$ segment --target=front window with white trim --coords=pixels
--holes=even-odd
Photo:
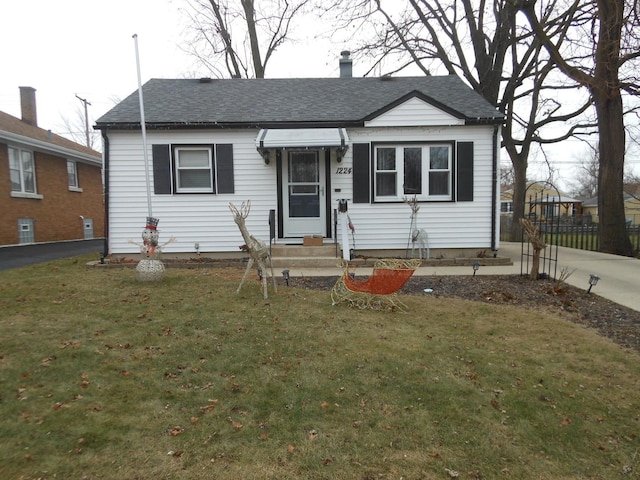
[[[68,184],[69,190],[74,191],[82,191],[79,187],[77,168],[77,163],[71,160],[67,160],[67,164]]]
[[[409,196],[415,196],[420,200],[450,200],[452,196],[452,146],[448,144],[417,144],[413,145],[392,145],[378,146],[375,150],[374,168],[375,172],[375,201],[397,201]]]
[[[213,186],[212,149],[207,147],[175,147],[176,191],[180,193],[209,193],[213,192]]]
[[[33,152],[16,148],[8,147],[9,157],[9,163],[11,184],[12,192],[27,194],[36,194],[36,185],[35,166]]]

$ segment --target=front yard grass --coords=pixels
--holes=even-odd
[[[0,417],[0,479],[109,479],[426,479],[467,478],[606,479],[639,477],[640,366],[639,355],[553,313],[427,296],[404,296],[409,314],[366,311],[331,305],[329,292],[283,287],[265,303],[257,281],[247,282],[239,295],[235,292],[243,272],[239,269],[168,269],[162,284],[138,284],[133,269],[85,269],[86,256],[0,272]]]

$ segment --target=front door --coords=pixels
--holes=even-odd
[[[308,235],[319,235],[326,236],[326,221],[325,196],[326,184],[324,158],[317,150],[306,150],[302,151],[287,151],[284,156],[282,177],[283,219],[283,232],[285,238],[302,237]]]

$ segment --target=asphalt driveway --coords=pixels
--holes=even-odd
[[[103,250],[104,240],[100,238],[98,239],[32,244],[0,247],[0,271],[60,259],[90,253],[96,253],[96,261],[99,257],[99,253]]]

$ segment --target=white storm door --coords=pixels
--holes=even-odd
[[[283,166],[283,226],[285,238],[289,237],[302,237],[306,235],[320,235],[325,236],[326,224],[326,207],[325,196],[326,184],[324,158],[317,150],[307,150],[303,151],[288,151]]]

